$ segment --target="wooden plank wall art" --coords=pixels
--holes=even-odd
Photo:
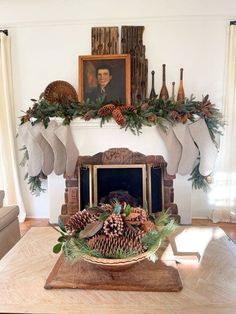
[[[131,55],[131,98],[133,103],[138,99],[145,100],[147,93],[148,71],[148,61],[145,57],[145,47],[143,44],[143,38],[144,26],[122,26],[121,31],[121,53],[127,53]]]
[[[145,57],[145,47],[143,44],[143,38],[144,26],[121,26],[121,54],[131,54],[131,99],[133,104],[137,100],[144,100],[147,94],[148,72],[148,61]],[[93,27],[91,34],[91,41],[92,45],[91,50],[92,55],[117,54],[119,53],[119,32],[118,27]]]
[[[118,42],[119,36],[119,32],[118,27],[93,27],[92,30],[91,37],[92,47],[91,51],[92,55],[116,54],[120,53],[119,52],[119,40]]]

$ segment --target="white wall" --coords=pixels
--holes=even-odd
[[[0,0],[0,14],[1,28],[8,27],[12,42],[12,52],[16,117],[21,116],[21,110],[27,110],[30,105],[30,98],[37,98],[47,85],[54,80],[66,80],[77,88],[78,84],[78,56],[90,54],[90,37],[91,27],[98,26],[145,25],[144,40],[149,66],[149,72],[154,69],[157,73],[155,91],[159,92],[161,81],[161,63],[167,63],[167,80],[169,87],[172,81],[178,82],[180,66],[184,68],[184,84],[187,97],[192,93],[199,99],[208,92],[212,100],[220,107],[222,103],[226,34],[230,19],[236,19],[236,2],[232,0],[202,0],[198,1],[190,0],[177,1],[173,0],[135,0],[125,1],[103,0],[97,1],[85,0],[43,0],[39,1],[29,0],[19,0],[4,1]],[[47,193],[38,198],[33,197],[29,194],[27,186],[23,180],[24,169],[21,169],[22,183],[28,216],[39,217],[48,217],[49,213]],[[186,193],[182,188],[181,180],[187,180],[181,177],[175,187],[177,192],[183,195],[183,203],[185,198],[190,199],[191,207],[185,216],[206,216],[208,207],[205,195],[201,192]]]

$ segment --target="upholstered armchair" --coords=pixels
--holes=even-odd
[[[4,196],[5,195],[4,191],[0,190],[0,259],[19,241],[20,237],[20,232],[18,216],[19,212],[19,208],[17,205],[9,206],[3,206],[3,202]]]

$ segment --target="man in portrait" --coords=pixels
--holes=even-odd
[[[121,85],[120,83],[115,81],[113,77],[113,75],[111,67],[107,64],[102,64],[96,67],[96,77],[97,83],[96,87],[93,88],[86,92],[86,89],[85,92],[85,100],[88,98],[93,101],[95,101],[99,97],[104,97],[104,102],[108,103],[111,102],[118,101],[124,103],[125,101],[125,89],[121,90]]]

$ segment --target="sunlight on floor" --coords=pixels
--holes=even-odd
[[[183,227],[179,227],[176,231],[174,235],[169,238],[170,242],[176,261],[182,263],[195,264],[196,266],[200,265],[203,258],[206,253],[207,248],[210,241],[216,240],[226,235],[223,230],[219,228],[205,227],[196,227],[186,228],[186,226],[184,231]],[[201,230],[201,232],[198,231]]]

